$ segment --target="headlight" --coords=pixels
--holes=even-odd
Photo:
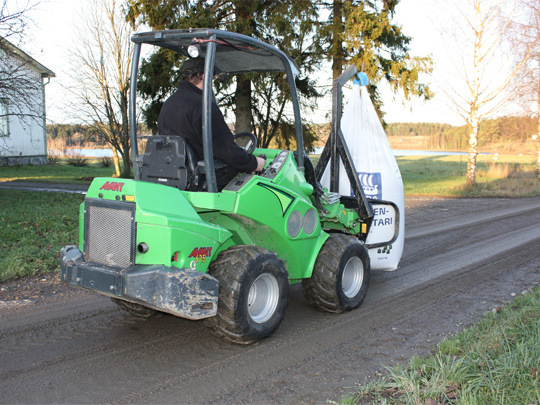
[[[292,238],[294,238],[298,236],[301,230],[302,226],[302,216],[300,212],[298,211],[293,211],[290,215],[287,222],[287,231],[288,235]]]
[[[310,234],[312,234],[315,230],[317,226],[318,221],[318,217],[317,212],[313,209],[309,209],[306,213],[303,219],[303,228],[305,233],[309,235]]]

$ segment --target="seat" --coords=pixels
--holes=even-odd
[[[197,191],[199,187],[199,172],[197,166],[197,158],[195,153],[191,146],[180,136],[155,135],[148,138],[147,144],[143,158],[141,172],[141,180],[175,187],[181,190],[193,191]]]

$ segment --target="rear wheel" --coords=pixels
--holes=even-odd
[[[151,309],[138,304],[133,303],[121,300],[115,298],[111,298],[112,301],[118,305],[121,309],[125,310],[135,317],[144,319],[161,316],[162,312]]]
[[[218,312],[216,316],[204,321],[216,335],[234,343],[247,344],[252,343],[270,336],[277,328],[283,318],[289,299],[289,288],[288,275],[283,263],[276,255],[262,248],[251,246],[234,246],[220,253],[210,266],[208,273],[219,280],[219,291]]]
[[[341,234],[331,234],[323,246],[316,261],[311,279],[304,279],[302,283],[304,296],[309,303],[327,312],[339,313],[351,310],[359,306],[366,295],[370,276],[370,262],[367,249],[359,243],[355,237]]]

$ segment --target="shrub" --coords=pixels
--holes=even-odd
[[[80,154],[73,154],[67,159],[67,163],[75,167],[87,167],[89,164],[87,159]]]
[[[106,168],[111,167],[113,163],[112,158],[104,156],[102,156],[98,158],[98,165],[99,167]]]
[[[47,164],[50,165],[56,165],[60,162],[60,158],[58,154],[54,153],[49,151],[47,157]]]

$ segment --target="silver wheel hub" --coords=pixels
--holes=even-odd
[[[364,268],[362,261],[359,257],[355,256],[350,258],[345,267],[342,274],[342,287],[344,295],[348,298],[352,298],[356,296],[360,290],[363,284]]]
[[[275,312],[279,301],[279,287],[278,282],[275,276],[268,273],[263,273],[253,283],[249,291],[248,298],[248,311],[251,318],[254,322],[261,324],[269,320]]]

